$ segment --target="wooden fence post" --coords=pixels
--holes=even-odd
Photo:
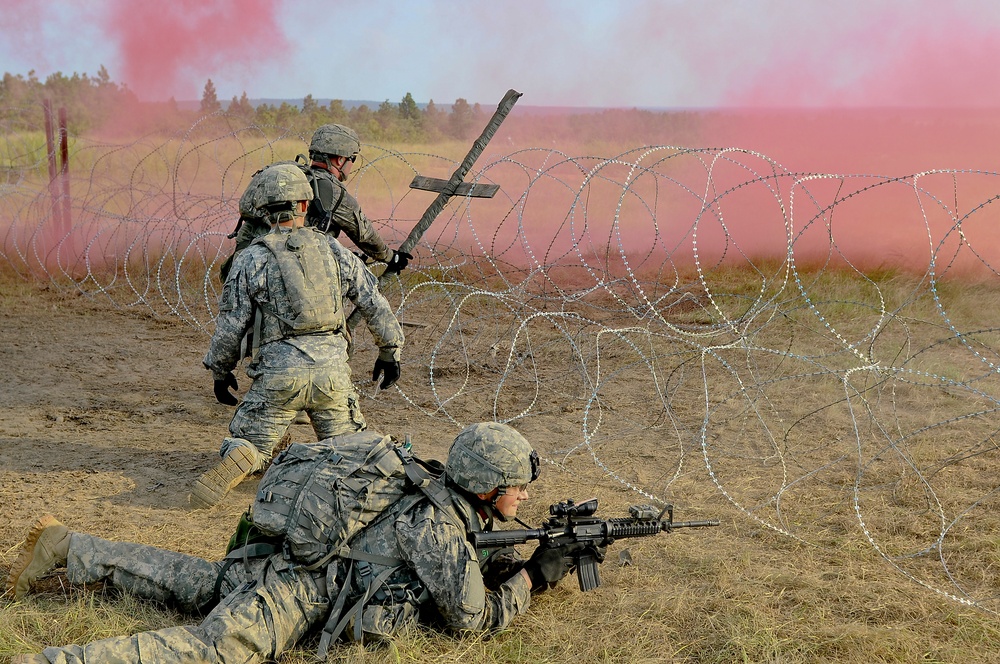
[[[61,212],[61,223],[64,236],[70,232],[72,227],[69,172],[68,168],[69,164],[67,114],[65,107],[59,107],[59,114],[60,151],[61,163],[60,176],[62,189],[61,196],[62,207]]]

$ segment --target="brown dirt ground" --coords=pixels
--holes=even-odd
[[[0,331],[0,360],[4,369],[4,407],[0,413],[0,496],[7,518],[0,521],[0,554],[9,561],[34,518],[49,511],[74,528],[103,536],[145,542],[210,557],[220,554],[236,521],[251,499],[256,482],[243,482],[223,504],[209,511],[188,511],[186,503],[190,483],[215,461],[233,410],[214,402],[210,376],[200,363],[209,341],[205,333],[175,320],[156,319],[133,311],[123,311],[101,301],[33,285],[5,286]],[[392,413],[393,433],[410,432],[426,456],[441,456],[453,435],[429,417],[414,418],[393,390],[367,398],[363,408],[372,428],[382,428]],[[290,429],[291,441],[315,439],[310,426],[297,424]],[[241,393],[251,382],[240,372]]]
[[[6,278],[0,284],[2,320],[0,327],[0,361],[4,367],[3,408],[0,412],[0,501],[8,518],[0,520],[0,570],[12,561],[28,528],[38,516],[49,511],[74,529],[109,538],[153,544],[208,558],[221,556],[235,523],[252,498],[256,483],[252,478],[235,489],[222,504],[208,511],[189,511],[186,498],[192,481],[218,459],[218,448],[234,410],[214,401],[210,375],[200,364],[209,340],[206,333],[182,322],[117,307],[107,300]],[[352,362],[362,396],[362,407],[370,427],[400,437],[409,433],[420,456],[442,459],[459,427],[428,407],[433,405],[419,385],[410,388],[409,400],[395,390],[375,392],[365,380],[375,354],[363,348]],[[573,462],[582,471],[574,477],[557,469],[547,472],[545,488],[525,510],[527,519],[541,520],[549,503],[569,497],[586,498],[607,483],[584,453]],[[552,441],[579,440],[579,408],[574,404],[560,406],[558,396],[547,395],[549,415],[518,426],[530,440],[547,441],[542,452],[566,446]],[[479,380],[486,391],[497,376],[473,370],[462,402],[449,411],[467,422],[492,419],[492,401],[476,396]],[[408,327],[402,382],[416,383],[435,331],[417,326]],[[309,425],[292,425],[287,438],[293,442],[316,439]],[[641,498],[620,489],[613,491],[616,511]],[[240,368],[237,373],[242,393],[251,383]]]

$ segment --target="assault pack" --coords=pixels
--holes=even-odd
[[[266,536],[280,539],[286,556],[307,567],[320,568],[334,557],[351,558],[349,540],[390,506],[407,495],[419,496],[440,475],[441,469],[433,462],[423,462],[412,455],[408,447],[399,444],[391,437],[369,430],[344,435],[314,443],[294,443],[278,455],[261,480],[250,513],[253,524]]]
[[[340,330],[345,327],[341,293],[340,267],[323,234],[314,228],[298,228],[288,233],[269,233],[255,239],[252,244],[262,244],[271,252],[278,267],[287,297],[268,303],[257,303],[265,316],[255,323],[254,343],[259,346],[282,338]]]
[[[350,549],[350,540],[400,501],[428,498],[446,514],[451,514],[445,505],[450,499],[442,478],[443,467],[439,462],[422,460],[412,455],[408,444],[400,445],[390,436],[367,430],[309,443],[294,443],[279,454],[263,476],[251,507],[242,519],[230,543],[225,562],[217,578],[212,605],[218,602],[223,576],[230,565],[238,561],[282,552],[284,557],[308,569],[319,569],[338,557],[351,563],[336,598],[330,597],[334,605],[321,634],[318,656],[324,661],[331,643],[351,624],[354,640],[362,640],[362,625],[369,619],[364,612],[367,602],[403,561]],[[346,605],[353,564],[368,565],[373,563],[388,565],[388,569],[377,577],[370,579],[360,598],[351,606]],[[429,596],[425,591],[419,601],[426,601]]]

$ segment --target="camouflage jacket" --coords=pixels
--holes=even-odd
[[[267,305],[287,298],[277,265],[268,249],[261,244],[253,244],[236,256],[222,291],[215,331],[203,363],[211,371],[215,380],[221,380],[233,369],[241,358],[241,341],[253,324],[255,307],[260,303]],[[347,250],[333,237],[326,235],[326,239],[339,265],[342,295],[359,307],[380,350],[379,358],[398,361],[404,342],[403,332],[386,299],[379,291],[377,279],[354,254]],[[249,366],[247,373],[253,379],[271,369],[285,369],[347,362],[347,340],[340,331],[324,334],[312,334],[285,338],[262,345],[256,358]]]
[[[389,263],[393,256],[393,252],[374,228],[371,222],[362,211],[358,202],[335,176],[325,169],[313,166],[311,170],[317,181],[316,186],[323,200],[321,205],[316,199],[310,204],[307,216],[307,224],[336,236],[342,230],[362,252],[373,259]],[[325,207],[325,213],[320,211]]]
[[[488,590],[480,567],[487,557],[474,550],[468,539],[468,532],[483,530],[483,522],[474,508],[458,493],[448,489],[449,499],[441,510],[427,498],[399,501],[377,520],[351,540],[350,549],[398,560],[402,562],[374,594],[364,612],[363,629],[366,636],[389,636],[419,614],[422,620],[453,630],[498,630],[507,627],[516,615],[524,612],[530,604],[530,592],[527,581],[517,572]],[[351,603],[361,596],[369,581],[390,569],[390,565],[355,561],[351,577]]]

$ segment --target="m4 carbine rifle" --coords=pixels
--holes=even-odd
[[[673,505],[666,505],[660,512],[648,504],[629,507],[630,518],[601,519],[594,516],[598,507],[597,499],[593,498],[579,503],[569,500],[551,505],[549,511],[552,516],[538,529],[507,530],[472,533],[472,544],[478,550],[505,548],[537,539],[540,546],[550,548],[564,548],[570,551],[573,563],[576,567],[580,589],[585,592],[600,586],[598,563],[602,562],[604,549],[616,540],[657,535],[662,532],[671,532],[676,529],[718,526],[720,522],[716,520],[673,522]]]

